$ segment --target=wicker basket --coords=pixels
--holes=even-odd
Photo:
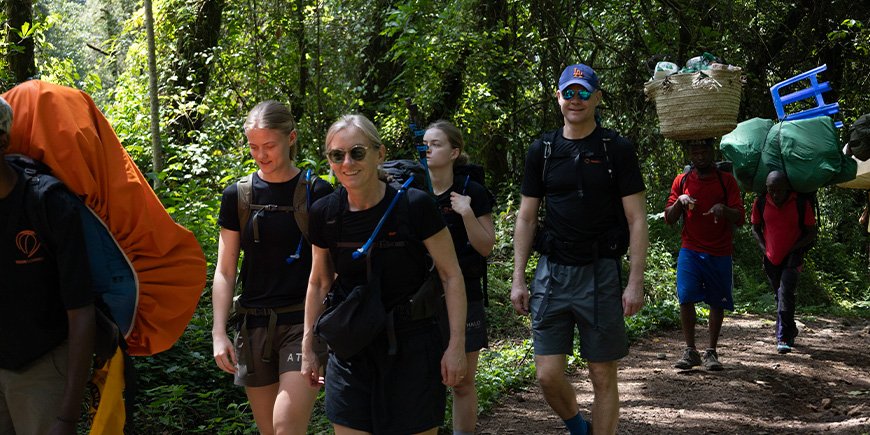
[[[643,86],[647,97],[655,102],[661,133],[664,137],[676,140],[688,140],[718,137],[730,132],[736,127],[743,83],[740,70],[711,69],[696,73],[675,74],[662,79],[649,81]]]

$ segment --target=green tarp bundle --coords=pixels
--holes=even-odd
[[[734,173],[741,188],[746,191],[760,192],[765,190],[765,180],[768,173],[773,170],[781,170],[785,172],[794,190],[801,192],[812,192],[823,186],[847,181],[855,178],[857,167],[856,162],[841,152],[835,127],[830,117],[825,116],[808,119],[782,122],[775,124],[769,120],[756,118],[740,123],[735,130],[722,138],[721,149],[726,158],[734,163]]]

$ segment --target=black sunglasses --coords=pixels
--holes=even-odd
[[[562,91],[562,95],[565,100],[571,100],[576,94],[581,100],[585,101],[589,99],[593,93],[589,91],[584,89],[578,90],[567,89]]]
[[[348,152],[341,149],[332,149],[326,153],[327,157],[331,163],[338,164],[343,163]],[[351,159],[355,161],[360,161],[364,160],[367,154],[368,147],[358,144],[352,147],[349,152]]]

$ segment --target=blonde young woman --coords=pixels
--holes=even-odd
[[[459,385],[466,373],[465,342],[466,300],[463,281],[448,231],[433,200],[427,193],[414,189],[401,193],[380,179],[379,166],[384,160],[386,151],[373,124],[362,115],[345,115],[331,126],[326,137],[326,156],[342,187],[311,207],[310,234],[313,245],[313,264],[305,310],[305,338],[303,342],[303,371],[313,386],[320,382],[318,361],[314,352],[316,319],[325,310],[322,302],[330,291],[345,294],[375,278],[380,281],[381,302],[395,323],[383,330],[357,354],[343,358],[330,351],[325,377],[326,413],[337,434],[435,434],[443,421],[446,402],[446,386]],[[427,277],[433,264],[444,287],[449,321],[449,342],[445,350],[435,317],[417,318],[404,315],[410,299]],[[353,259],[354,250],[368,239],[394,198],[398,198],[366,258]],[[348,333],[372,326],[348,325]]]
[[[239,182],[228,186],[223,193],[219,218],[220,232],[218,257],[213,286],[214,323],[212,332],[215,361],[219,368],[234,375],[234,383],[244,387],[260,434],[305,434],[317,392],[300,373],[303,311],[311,262],[311,247],[303,236],[291,209],[298,184],[307,182],[305,193],[312,201],[328,195],[332,190],[328,183],[302,171],[293,164],[298,148],[295,123],[287,105],[274,101],[264,101],[252,109],[244,125],[250,153],[259,168],[250,178],[250,213],[245,222],[240,222]],[[244,254],[240,276],[242,291],[235,310],[241,315],[234,327],[238,333],[234,343],[228,336],[227,324],[235,286],[238,261],[243,250]],[[325,357],[325,347],[315,350]]]
[[[484,297],[481,280],[486,272],[485,259],[492,250],[495,240],[494,226],[491,214],[493,205],[492,197],[485,187],[474,181],[467,175],[454,174],[454,166],[468,163],[468,157],[463,153],[464,143],[461,131],[449,122],[440,120],[428,126],[424,136],[424,142],[428,147],[427,162],[436,200],[449,229],[465,282],[468,307],[466,326],[466,354],[468,369],[466,377],[453,388],[453,421],[454,435],[469,435],[474,433],[477,420],[477,396],[475,380],[479,351],[488,346],[484,305]]]

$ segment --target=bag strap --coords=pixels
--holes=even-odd
[[[237,182],[237,207],[241,233],[245,229],[253,211],[252,229],[255,243],[260,243],[259,228],[259,219],[264,212],[293,212],[295,221],[304,239],[308,241],[308,212],[311,201],[311,169],[301,174],[294,190],[292,206],[281,206],[273,204],[253,204],[253,173],[247,175]],[[289,262],[295,256],[291,255],[288,259]]]

